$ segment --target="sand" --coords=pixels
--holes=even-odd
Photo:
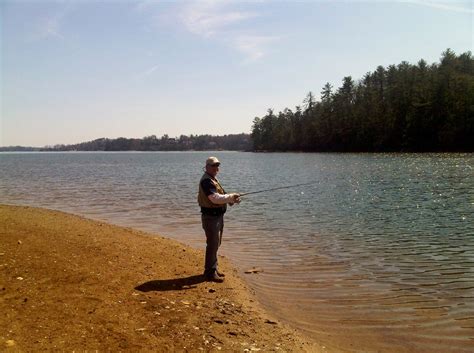
[[[300,352],[324,352],[324,348],[277,320],[262,309],[252,292],[227,260],[220,256],[220,269],[227,275],[224,283],[203,282],[202,276],[203,252],[166,238],[57,211],[28,207],[0,205],[0,313],[0,350],[25,351],[144,351],[167,352],[171,351]]]

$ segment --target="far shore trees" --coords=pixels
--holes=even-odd
[[[442,53],[440,63],[429,65],[422,59],[414,66],[405,61],[388,67],[378,66],[374,72],[369,72],[361,79],[355,82],[351,76],[344,77],[341,87],[334,91],[330,83],[326,83],[321,92],[320,101],[316,102],[313,93],[309,92],[303,103],[304,110],[297,106],[295,112],[287,108],[277,114],[271,108],[263,118],[256,117],[253,122],[252,131],[254,150],[261,151],[436,151],[474,151],[474,60],[470,51],[457,56],[452,50],[448,49]]]

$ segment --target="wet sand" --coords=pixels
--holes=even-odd
[[[117,351],[231,351],[326,352],[324,348],[276,319],[262,309],[249,288],[239,277],[237,272],[225,258],[220,258],[220,269],[227,274],[223,284],[203,282],[202,275],[203,252],[169,239],[128,228],[120,227],[61,212],[37,208],[0,205],[0,328],[0,350],[10,349],[14,351],[100,350]]]

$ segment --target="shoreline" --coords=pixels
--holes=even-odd
[[[298,331],[277,320],[263,308],[245,282],[239,277],[235,268],[225,257],[219,256],[220,267],[227,275],[224,284],[204,282],[201,275],[203,252],[171,239],[126,227],[122,227],[64,212],[28,206],[0,205],[0,284],[2,320],[1,327],[5,328],[1,335],[0,347],[23,351],[88,349],[109,350],[200,351],[234,351],[325,352],[324,348]]]

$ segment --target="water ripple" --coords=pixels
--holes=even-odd
[[[221,179],[227,190],[244,192],[312,181],[313,185],[246,197],[240,206],[229,207],[222,251],[244,270],[254,266],[262,268],[263,272],[245,277],[265,305],[283,319],[302,329],[330,348],[355,352],[471,352],[474,335],[474,225],[472,221],[474,202],[473,154],[263,154],[216,152],[222,161]],[[202,249],[204,242],[196,200],[197,182],[202,172],[202,164],[208,153],[5,153],[0,155],[0,202],[54,208],[170,236]]]

